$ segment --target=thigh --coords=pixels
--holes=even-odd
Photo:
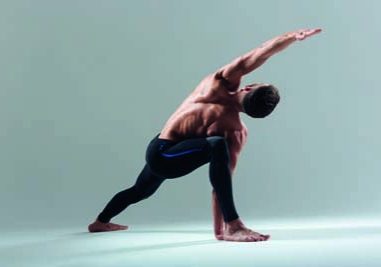
[[[158,157],[159,167],[156,171],[164,176],[168,178],[174,178],[182,176],[187,174],[193,171],[206,163],[210,162],[210,150],[211,148],[206,138],[195,138],[185,140],[175,143],[167,143],[161,144],[158,148]]]

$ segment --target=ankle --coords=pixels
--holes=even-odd
[[[96,223],[104,225],[108,223],[107,222],[103,222],[98,219],[95,220]]]
[[[239,229],[243,227],[244,227],[244,225],[242,221],[241,222],[240,218],[236,218],[238,219],[229,222],[225,222],[225,229],[230,230],[234,230]]]

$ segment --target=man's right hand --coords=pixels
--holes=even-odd
[[[306,38],[319,33],[323,30],[319,28],[314,28],[316,29],[304,29],[293,32],[295,39],[300,41],[305,39]]]

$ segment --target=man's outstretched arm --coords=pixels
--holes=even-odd
[[[239,57],[234,60],[229,64],[221,68],[217,73],[221,78],[225,80],[231,85],[230,88],[237,89],[235,85],[239,84],[242,77],[243,76],[251,72],[263,64],[269,58],[273,55],[283,50],[289,46],[289,45],[298,40],[303,40],[306,38],[321,32],[321,29],[303,29],[305,30],[300,30],[283,34],[272,39],[264,43],[259,47],[254,49],[247,53]]]

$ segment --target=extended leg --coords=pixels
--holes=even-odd
[[[151,196],[159,187],[164,180],[164,178],[158,176],[153,174],[150,170],[149,166],[146,164],[141,172],[138,177],[134,185],[129,188],[119,192],[110,200],[102,211],[98,216],[94,226],[94,224],[89,225],[90,232],[97,232],[106,229],[102,231],[108,231],[105,224],[109,223],[111,219],[117,215],[125,209],[130,205],[138,202]],[[121,230],[115,225],[116,230]],[[110,223],[111,229],[113,225]]]
[[[152,174],[150,170],[147,163],[139,175],[134,185],[133,186],[118,193],[111,199],[103,210],[98,216],[98,220],[104,223],[108,222],[114,217],[124,210],[131,204],[136,203],[152,195],[158,188],[165,179]]]

